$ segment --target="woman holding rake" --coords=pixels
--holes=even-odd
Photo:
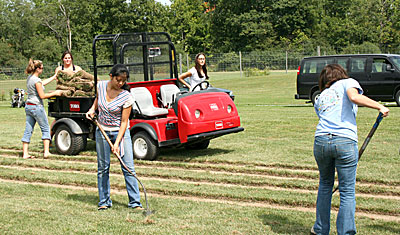
[[[347,73],[340,65],[334,64],[326,65],[320,74],[319,83],[321,94],[314,106],[316,113],[319,118],[319,122],[316,128],[314,146],[314,154],[318,167],[320,175],[316,211],[316,220],[314,225],[311,229],[311,234],[324,234],[328,235],[330,230],[330,217],[332,193],[336,169],[338,173],[340,200],[340,205],[336,223],[337,231],[338,235],[347,234],[356,234],[355,219],[355,207],[356,209],[355,194],[356,171],[358,160],[357,130],[356,119],[358,105],[378,110],[385,118],[389,113],[389,109],[363,95],[363,90],[357,81],[348,77]]]
[[[87,119],[93,119],[98,109],[98,122],[105,131],[109,138],[114,143],[111,148],[106,139],[97,127],[95,135],[96,141],[96,147],[98,166],[98,185],[99,197],[98,210],[106,210],[112,206],[112,202],[110,196],[110,184],[109,179],[110,157],[111,152],[120,154],[125,165],[134,173],[134,165],[131,138],[128,126],[129,116],[134,102],[126,82],[129,76],[129,71],[123,64],[115,64],[110,72],[110,81],[100,81],[97,86],[97,96],[92,106],[86,114]],[[138,210],[143,210],[140,200],[140,196],[138,183],[135,177],[131,174],[121,165],[125,180],[129,200],[128,207]]]

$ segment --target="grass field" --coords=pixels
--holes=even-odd
[[[272,72],[269,76],[251,77],[240,77],[239,73],[212,73],[210,77],[214,86],[233,90],[236,97],[235,102],[239,111],[244,132],[228,135],[212,140],[208,150],[188,151],[184,149],[163,149],[157,161],[135,161],[135,167],[148,192],[150,207],[157,212],[147,218],[128,209],[125,185],[117,159],[112,158],[111,179],[113,206],[109,211],[97,212],[96,161],[95,142],[89,141],[87,150],[76,156],[54,155],[47,159],[41,157],[40,129],[35,130],[30,148],[36,159],[25,160],[21,158],[22,150],[21,139],[25,123],[24,109],[10,108],[9,101],[0,101],[0,193],[2,200],[0,204],[0,232],[7,234],[63,234],[67,233],[131,234],[308,234],[314,221],[316,194],[318,186],[318,172],[312,152],[313,139],[317,118],[311,105],[302,100],[294,100],[296,73]],[[400,234],[400,173],[399,138],[400,128],[398,121],[400,110],[394,103],[388,103],[391,112],[389,117],[384,119],[373,137],[360,162],[357,174],[357,206],[356,221],[358,234]],[[357,117],[360,145],[367,135],[377,116],[377,111],[360,107]],[[6,93],[15,87],[25,88],[25,81],[1,82],[0,91]],[[332,234],[336,234],[335,229],[336,212],[339,205],[339,198],[337,193],[333,199]]]

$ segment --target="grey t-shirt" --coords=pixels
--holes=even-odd
[[[35,84],[39,82],[41,83],[41,79],[36,76],[32,75],[30,75],[27,80],[27,89],[28,97],[26,102],[29,103],[40,105],[43,105],[43,101],[42,100],[39,96],[37,91],[36,88]],[[44,91],[44,87],[42,85],[43,89]]]

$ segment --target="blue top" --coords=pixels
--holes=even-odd
[[[336,82],[330,87],[323,91],[314,105],[315,111],[319,118],[319,122],[316,129],[315,136],[319,136],[328,134],[332,134],[352,139],[358,142],[357,131],[356,118],[358,106],[350,101],[347,95],[347,90],[351,88],[356,88],[362,95],[363,90],[357,81],[351,78],[343,79]]]

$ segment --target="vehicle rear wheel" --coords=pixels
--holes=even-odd
[[[207,149],[209,145],[210,141],[211,140],[203,140],[205,141],[198,142],[194,144],[190,144],[184,147],[187,149],[194,150],[196,150]]]
[[[68,126],[64,125],[60,125],[56,130],[55,135],[55,143],[56,151],[61,154],[68,155],[75,155],[86,148],[87,142],[87,136],[85,135],[78,135],[74,134]]]
[[[397,106],[400,106],[400,90],[396,92],[395,96],[395,100],[397,104]]]
[[[136,159],[147,160],[154,160],[158,157],[159,149],[154,140],[144,131],[140,131],[132,136],[132,142],[133,154]]]
[[[318,99],[321,93],[318,89],[317,91],[315,91],[312,95],[311,99],[313,106],[315,103]]]

